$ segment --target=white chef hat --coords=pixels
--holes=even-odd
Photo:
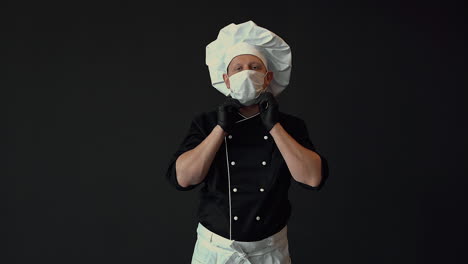
[[[270,83],[269,88],[275,97],[282,92],[289,83],[292,62],[290,47],[285,41],[274,33],[264,28],[258,26],[252,21],[236,24],[232,23],[221,29],[216,40],[206,46],[206,65],[208,65],[212,86],[228,97],[231,91],[227,87],[223,78],[223,74],[227,73],[227,68],[232,59],[237,56],[243,54],[250,54],[259,57],[265,65],[269,71],[273,72],[273,79]]]

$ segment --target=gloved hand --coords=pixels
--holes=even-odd
[[[273,94],[270,92],[264,92],[259,95],[259,96],[255,101],[256,104],[259,104],[260,114],[262,121],[268,132],[270,132],[274,125],[279,122],[279,105]]]
[[[218,120],[218,125],[220,125],[223,130],[228,133],[231,133],[232,127],[235,122],[235,115],[239,108],[243,106],[237,99],[234,99],[229,96],[222,104],[218,106],[218,110],[217,114]]]

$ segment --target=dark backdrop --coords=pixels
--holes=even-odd
[[[230,23],[240,23],[250,20],[275,32],[289,43],[293,52],[293,67],[290,85],[279,97],[280,110],[303,118],[308,127],[311,140],[329,161],[330,177],[321,192],[311,192],[293,184],[290,190],[293,213],[289,223],[290,253],[295,263],[466,263],[466,189],[467,185],[466,118],[463,111],[466,68],[463,4],[396,3],[388,4],[333,4],[325,1],[304,6],[289,0],[279,5],[269,2],[219,2],[209,7],[193,4],[176,3],[170,6],[130,4],[115,1],[98,5],[27,3],[6,4],[2,11],[2,73],[1,88],[6,109],[6,143],[2,148],[7,173],[1,176],[5,197],[2,201],[2,257],[13,263],[189,263],[196,238],[197,189],[187,192],[176,191],[164,178],[170,156],[176,150],[196,113],[213,110],[225,97],[211,86],[205,59],[205,46],[217,37],[219,29]]]

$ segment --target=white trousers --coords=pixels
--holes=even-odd
[[[210,231],[199,222],[197,229],[197,239],[192,258],[192,264],[253,264],[291,264],[288,246],[287,231],[286,225],[280,232],[262,240],[250,242],[230,240]]]

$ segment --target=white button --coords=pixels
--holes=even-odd
[[[256,218],[257,221],[261,219],[260,218],[258,215]]]
[[[232,139],[232,135],[229,135],[228,138],[231,139]]]
[[[236,216],[233,217],[234,220],[238,220],[238,217]]]
[[[235,162],[233,161],[232,160],[231,165],[235,165]]]
[[[266,165],[266,161],[264,161],[263,160],[262,165]]]
[[[262,188],[260,188],[260,192],[264,192],[264,189]]]
[[[268,136],[264,136],[264,139],[267,140],[268,138]]]
[[[237,192],[237,188],[233,188],[233,192]]]

